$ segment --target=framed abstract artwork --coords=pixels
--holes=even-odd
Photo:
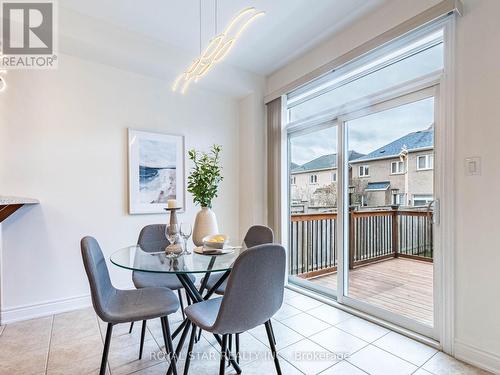
[[[184,164],[185,147],[183,136],[148,132],[128,129],[129,209],[130,214],[164,213],[168,200],[176,199],[177,207],[185,208],[185,187]]]

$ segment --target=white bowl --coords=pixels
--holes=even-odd
[[[228,242],[230,238],[226,235],[222,234],[215,234],[217,235],[212,235],[206,236],[202,239],[203,243],[204,246],[207,247],[217,249],[223,249]],[[213,241],[214,238],[218,238],[219,237],[223,240],[221,241]]]

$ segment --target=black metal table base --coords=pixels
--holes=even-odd
[[[207,282],[211,272],[207,272],[204,277],[199,291],[192,281],[187,274],[176,274],[179,280],[183,286],[187,294],[193,303],[201,302],[210,298],[224,281],[226,280],[230,272],[228,269],[221,277],[213,287],[207,292],[205,296],[202,296],[202,292],[206,287]],[[172,333],[172,338],[175,338],[181,332],[181,336],[175,351],[176,358],[178,358],[190,329],[196,330],[196,326],[192,325],[186,317],[178,328]],[[231,353],[229,352],[227,357],[230,363],[238,374],[241,374],[241,368]],[[219,334],[213,334],[219,344],[222,345],[222,340]],[[168,375],[172,374],[173,369],[171,364],[166,374]]]

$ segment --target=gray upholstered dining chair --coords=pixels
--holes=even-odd
[[[274,242],[274,234],[271,228],[261,225],[254,225],[249,228],[243,241],[245,246],[248,248],[264,244],[269,244]],[[205,287],[209,290],[213,288],[223,274],[222,272],[218,272],[210,275]],[[227,284],[227,278],[215,291],[216,294],[223,295]],[[235,334],[235,347],[237,356],[237,360],[239,363],[239,334]],[[232,336],[229,336],[228,343],[229,352],[232,350]],[[274,332],[271,324],[271,331],[273,335],[273,341],[274,339]]]
[[[187,373],[194,342],[196,327],[215,334],[222,335],[220,369],[219,374],[224,374],[226,356],[230,355],[228,351],[228,337],[233,334],[238,334],[254,328],[262,324],[265,326],[277,373],[281,374],[279,362],[276,351],[275,342],[271,331],[270,322],[271,318],[281,307],[283,301],[286,259],[285,249],[281,245],[265,244],[248,249],[237,258],[229,276],[224,296],[220,298],[212,299],[190,305],[186,308],[185,312],[193,327],[190,339],[184,373]]]
[[[135,287],[138,289],[150,287],[165,287],[177,292],[179,299],[181,308],[181,312],[184,319],[184,306],[181,291],[183,287],[181,283],[175,274],[153,273],[149,272],[133,271],[132,275],[132,279]],[[153,224],[143,227],[139,235],[138,244],[145,252],[155,252],[162,251],[170,244],[166,237],[165,232],[166,224]],[[141,334],[141,348],[143,347],[146,328],[146,320],[143,320]],[[133,328],[134,322],[132,322],[130,326],[129,333],[131,333]],[[194,281],[195,279],[193,275],[188,276]],[[142,350],[141,349],[139,359],[141,359]],[[187,300],[187,304],[189,304],[190,300]]]
[[[161,319],[166,351],[172,363],[175,375],[176,371],[175,358],[168,319],[168,315],[176,312],[179,308],[179,302],[176,296],[171,290],[161,287],[144,288],[139,290],[119,290],[112,285],[106,263],[101,249],[96,239],[92,237],[84,237],[81,241],[81,251],[84,265],[90,286],[92,301],[96,313],[107,325],[106,335],[100,370],[100,375],[104,375],[106,371],[107,360],[112,334],[113,326],[120,323],[127,323],[140,320],[147,320],[157,318]]]
[[[250,227],[246,234],[243,242],[247,248],[249,248],[260,245],[265,244],[269,244],[274,242],[274,235],[272,229],[266,226],[260,225],[255,225]],[[210,275],[205,287],[209,290],[215,285],[223,274],[222,272],[218,272]],[[223,295],[227,284],[227,279],[217,288],[218,289],[214,292],[220,295]]]

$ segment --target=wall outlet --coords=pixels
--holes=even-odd
[[[469,157],[465,159],[465,166],[464,164],[465,170],[465,175],[468,176],[472,176],[481,175],[481,158],[479,157]]]

